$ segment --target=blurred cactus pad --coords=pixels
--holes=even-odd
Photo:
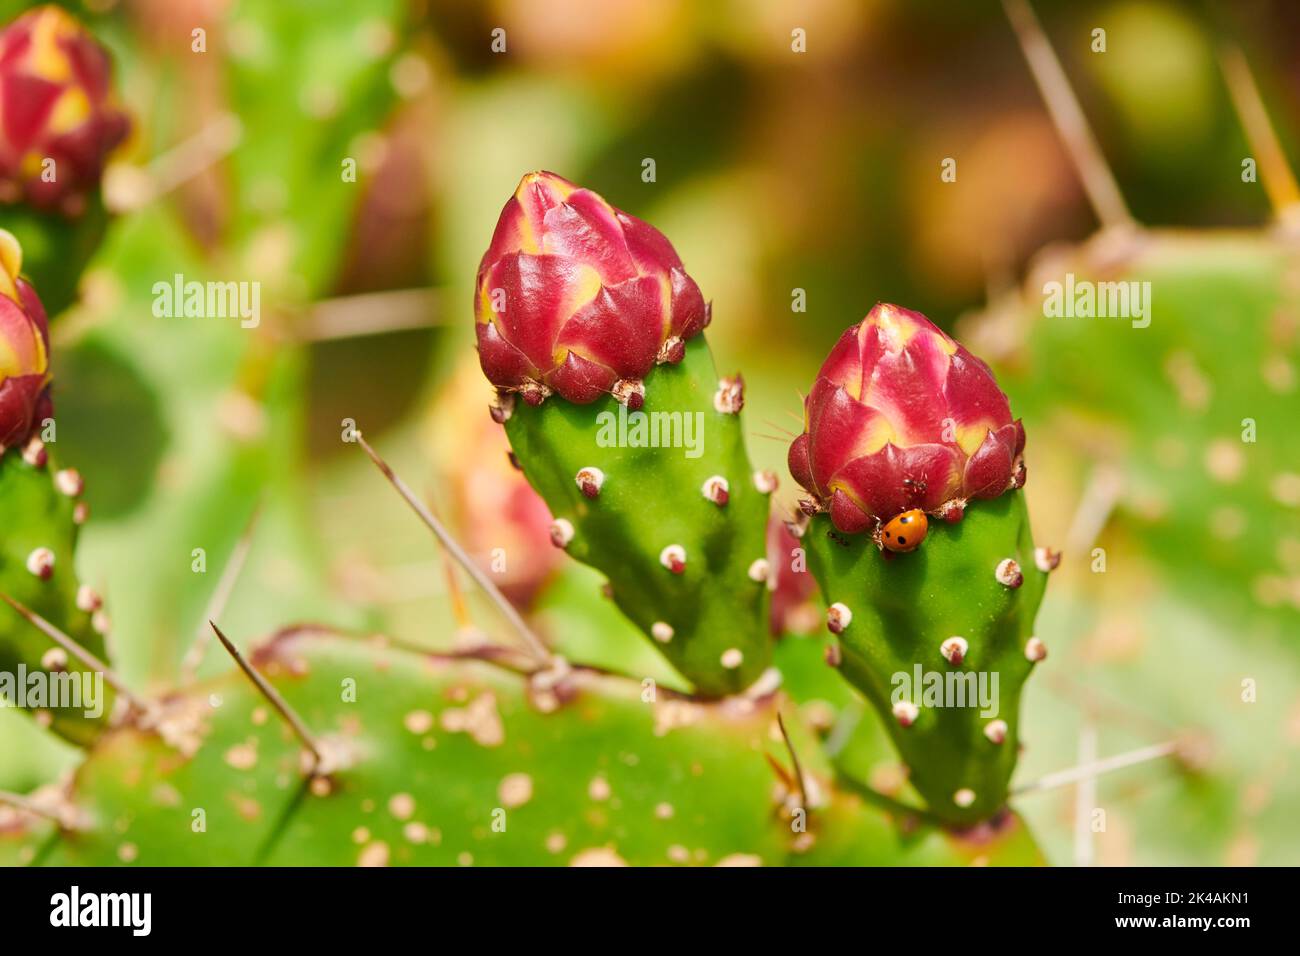
[[[736,5],[611,0],[540,13],[529,3],[145,0],[40,4],[0,0],[0,864],[7,866],[795,866],[1294,865],[1300,862],[1300,432],[1300,192],[1287,160],[1297,154],[1295,12],[1285,4],[1039,3]],[[185,310],[155,300],[158,285],[203,290]],[[259,305],[255,317],[209,307],[229,291]]]

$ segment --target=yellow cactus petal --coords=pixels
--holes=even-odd
[[[0,293],[6,296],[16,303],[21,303],[16,284],[22,265],[22,249],[16,237],[6,230],[0,229],[0,279]]]
[[[77,22],[61,8],[50,6],[39,12],[32,27],[32,39],[29,56],[32,72],[53,83],[64,83],[72,80],[72,67],[60,41],[69,36],[74,36],[80,31]]]
[[[92,111],[91,103],[85,92],[79,87],[69,87],[59,97],[49,117],[48,128],[53,134],[66,134],[84,123],[90,118]]]

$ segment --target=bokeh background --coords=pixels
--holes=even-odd
[[[1038,2],[1035,6],[1136,220],[1172,231],[1137,278],[1157,278],[1155,334],[1045,331],[1033,279],[1044,260],[1079,254],[1098,223],[998,2],[591,0],[452,2],[389,0],[98,0],[73,6],[114,53],[118,94],[135,122],[104,189],[119,216],[82,282],[82,301],[56,320],[53,337],[60,454],[85,474],[92,513],[78,557],[80,577],[107,595],[119,668],[139,688],[167,687],[208,614],[219,577],[251,525],[248,560],[222,613],[225,631],[247,643],[303,620],[445,646],[504,631],[501,620],[442,558],[432,539],[342,432],[350,417],[485,564],[504,548],[503,586],[566,656],[675,682],[653,651],[599,596],[596,575],[560,560],[545,538],[548,515],[508,465],[473,349],[472,279],[500,209],[525,171],[545,167],[588,186],[667,233],[715,309],[709,338],[721,368],[745,372],[751,456],[781,474],[805,389],[834,339],[880,299],[923,311],[992,362],[1027,427],[1030,507],[1039,543],[1076,546],[1052,581],[1039,628],[1053,655],[1028,687],[1022,781],[1100,756],[1177,739],[1178,753],[1075,787],[1025,795],[1018,803],[1053,863],[1300,863],[1300,647],[1300,484],[1295,392],[1294,251],[1261,184],[1242,183],[1241,160],[1253,152],[1220,67],[1225,39],[1243,50],[1286,154],[1300,161],[1300,9],[1294,3]],[[890,748],[844,683],[823,666],[820,611],[791,607],[780,654],[788,685],[847,770],[886,792],[899,781]],[[153,317],[151,287],[174,276],[261,282],[262,322]],[[0,787],[24,791],[65,773],[77,757],[15,712],[0,710]],[[1247,407],[1192,409],[1179,396],[1233,361],[1234,327],[1264,351],[1241,375]],[[1243,462],[1236,419],[1271,424]],[[1089,569],[1092,545],[1107,549],[1106,573]],[[957,182],[940,181],[946,157],[957,159]],[[806,30],[807,52],[791,51],[793,28]],[[1096,27],[1107,30],[1106,53],[1090,50]],[[787,475],[778,499],[788,509],[796,498]],[[192,571],[194,548],[205,550],[207,573]],[[204,673],[230,666],[209,653]],[[2,2],[5,20],[27,5]]]

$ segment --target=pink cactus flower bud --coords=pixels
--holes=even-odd
[[[14,447],[25,443],[41,419],[51,413],[48,392],[50,379],[48,361],[48,322],[40,301],[32,287],[20,277],[22,252],[17,240],[8,232],[0,229],[0,449]]]
[[[987,366],[919,313],[884,303],[876,305],[862,322],[845,332],[826,360],[805,403],[805,430],[790,447],[788,462],[793,476],[813,495],[841,532],[861,532],[912,508],[958,521],[967,500],[997,497],[1012,487],[1023,472],[1024,431]]]
[[[485,376],[500,388],[523,393],[526,400],[537,404],[552,392],[582,405],[612,392],[619,381],[639,383],[659,361],[677,362],[685,355],[681,345],[704,329],[708,316],[704,299],[668,240],[658,230],[610,205],[599,195],[546,171],[526,174],[503,211],[478,271],[475,304],[479,357]]]
[[[72,15],[58,6],[48,5],[31,10],[0,31],[0,203],[25,201],[36,207],[75,216],[85,208],[87,194],[97,191],[107,155],[126,138],[129,131],[128,117],[111,102],[111,66],[108,53]]]

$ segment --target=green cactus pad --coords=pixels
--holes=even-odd
[[[842,653],[841,670],[879,712],[910,771],[910,780],[936,817],[959,827],[990,818],[1005,806],[1008,782],[1017,760],[1019,693],[1033,666],[1025,652],[1048,575],[1037,568],[1023,494],[1012,491],[995,500],[974,502],[959,523],[931,522],[928,536],[916,551],[885,557],[869,536],[837,533],[826,514],[813,517],[802,539],[812,569],[828,602],[846,605],[853,616],[838,638]],[[950,690],[975,691],[976,706],[955,706],[952,694],[939,698],[950,706],[925,706],[924,692],[929,683],[942,680],[945,691],[950,687],[949,675],[967,675]],[[1007,557],[1017,562],[1024,582],[1017,588],[1006,587],[994,574]],[[969,648],[960,664],[951,665],[939,648],[953,635],[964,638]],[[893,711],[895,691],[920,708],[912,724],[904,727]],[[978,698],[981,675],[990,694],[997,676],[996,715],[983,716]],[[985,733],[995,718],[1006,723],[1005,739],[996,744]],[[916,668],[921,667],[922,684],[916,687]]]
[[[658,366],[645,380],[645,415],[665,413],[702,431],[673,431],[699,440],[698,448],[670,447],[662,447],[628,447],[618,440],[620,418],[627,419],[630,440],[637,417],[611,397],[581,407],[553,397],[537,408],[517,401],[505,429],[528,480],[547,502],[555,518],[570,522],[575,532],[566,551],[607,575],[616,604],[699,692],[713,697],[746,689],[768,666],[772,657],[767,625],[768,594],[764,581],[750,578],[752,563],[764,558],[769,498],[756,488],[739,415],[718,411],[713,404],[719,381],[707,343],[700,336],[688,343],[682,363]],[[605,477],[596,498],[585,497],[574,478],[581,469],[597,467]],[[704,497],[702,486],[714,475],[727,479],[729,499],[722,507]],[[663,549],[672,544],[685,549],[685,572],[675,575],[660,562]],[[654,638],[657,622],[672,628],[669,640]],[[614,438],[618,443],[606,448],[603,438]]]
[[[102,661],[106,660],[105,638],[92,627],[92,614],[77,607],[78,582],[75,575],[74,554],[77,527],[73,519],[76,500],[55,488],[56,466],[52,458],[40,468],[28,463],[16,448],[0,454],[0,591],[49,621]],[[17,682],[20,676],[43,675],[36,681],[53,691],[56,680],[67,689],[75,679],[86,690],[84,674],[95,674],[73,656],[58,650],[56,644],[8,605],[0,604],[0,673]],[[98,691],[98,716],[87,716],[87,707],[30,706],[26,709],[50,720],[50,728],[74,744],[87,745],[109,724],[116,696],[107,682],[92,676]],[[29,571],[28,563],[34,551],[42,547],[53,553],[53,567],[48,579]],[[51,672],[45,665],[59,660],[60,668]],[[29,692],[25,701],[30,705],[33,699]]]
[[[105,736],[76,776],[72,798],[90,826],[61,840],[41,861],[66,864],[163,863],[167,865],[241,863],[352,865],[360,863],[557,865],[621,860],[634,864],[781,862],[792,835],[772,799],[773,775],[764,756],[774,715],[773,700],[698,703],[659,691],[655,702],[638,683],[577,669],[555,689],[561,704],[551,712],[516,674],[479,660],[419,654],[375,642],[317,632],[295,632],[278,638],[254,656],[254,663],[327,746],[345,755],[342,769],[313,789],[302,773],[302,749],[265,701],[240,674],[229,674],[169,703],[164,725],[197,748],[187,757],[152,734],[125,728]],[[205,830],[194,829],[201,808]]]

